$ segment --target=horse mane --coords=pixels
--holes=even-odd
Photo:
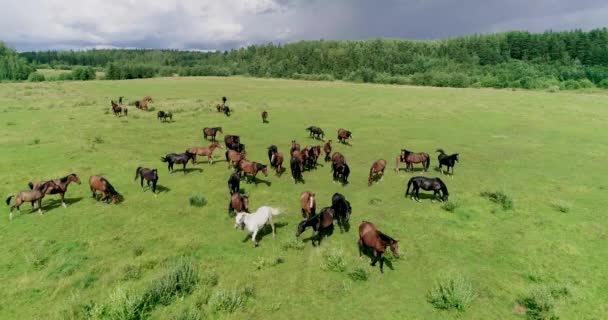
[[[60,182],[63,183],[67,182],[70,175],[66,176],[62,178],[59,179]]]
[[[256,170],[261,170],[267,166],[260,163],[255,162]]]
[[[106,183],[106,186],[110,194],[114,195],[118,195],[118,193],[107,179],[103,177],[100,178],[101,181]]]
[[[396,240],[389,236],[385,234],[380,231],[377,230],[377,234],[383,242],[392,242],[396,241]]]
[[[441,189],[444,195],[449,195],[447,187],[443,181],[439,178],[434,178],[440,183]]]

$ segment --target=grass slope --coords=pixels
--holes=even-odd
[[[0,223],[0,319],[62,318],[73,303],[106,303],[118,287],[140,290],[163,273],[163,265],[182,255],[193,256],[202,269],[219,274],[218,290],[254,285],[256,295],[234,313],[217,316],[238,319],[265,318],[350,318],[437,319],[454,318],[487,319],[519,318],[517,302],[535,288],[568,285],[573,293],[558,302],[556,312],[564,319],[601,318],[608,314],[607,227],[604,209],[608,207],[606,174],[608,103],[605,95],[462,89],[445,89],[238,78],[172,78],[114,82],[104,81],[0,85],[0,141],[1,195],[6,196],[27,188],[27,182],[78,173],[84,184],[70,186],[67,210],[60,207],[56,195],[44,199],[45,216],[28,213],[28,206],[9,223],[7,209]],[[240,134],[251,159],[267,163],[266,147],[274,143],[287,155],[291,139],[314,145],[303,128],[318,124],[333,141],[340,126],[354,131],[353,147],[335,145],[335,150],[344,153],[351,168],[351,184],[345,187],[332,183],[328,164],[304,175],[306,185],[294,185],[288,172],[279,179],[272,174],[257,186],[241,183],[249,194],[251,208],[268,205],[284,208],[275,240],[267,234],[255,250],[226,214],[228,198],[226,162],[196,165],[201,171],[169,174],[159,156],[203,144],[201,129],[206,126],[222,126],[226,134]],[[393,171],[396,154],[403,148],[432,153],[431,169],[437,165],[435,148],[462,154],[454,179],[444,178],[458,207],[451,214],[425,198],[420,204],[404,198],[405,183],[413,174]],[[345,193],[354,208],[350,233],[336,233],[316,249],[307,242],[304,251],[285,250],[282,245],[293,238],[300,217],[299,194],[306,189],[317,193],[318,208],[329,205],[333,192]],[[382,274],[357,255],[357,225],[362,220],[373,221],[381,230],[399,240],[402,257]],[[456,274],[470,280],[476,296],[465,312],[439,311],[427,302],[427,294],[444,275]],[[116,118],[109,112],[109,100],[124,96],[131,101],[149,94],[155,99],[155,109],[173,111],[175,123],[158,123],[155,112],[143,113],[131,106],[128,118]],[[98,203],[91,198],[86,181],[91,174],[104,174],[127,200],[118,206]],[[321,266],[329,249],[342,251],[348,271],[361,266],[371,272],[369,281],[351,281],[346,273],[326,271]],[[136,166],[158,168],[164,192],[155,197],[132,180]],[[164,319],[184,308],[195,308],[204,292],[199,288],[193,295],[152,311],[151,318]],[[366,186],[370,164],[380,157],[390,162],[384,181],[371,187]],[[505,211],[479,194],[484,191],[502,191],[514,200],[514,209]],[[212,108],[224,94],[235,112],[229,119]],[[188,197],[202,194],[209,202],[204,208],[190,207]],[[260,111],[269,110],[271,123],[263,125]],[[275,265],[259,262],[280,256],[285,262]],[[439,175],[432,169],[426,176]],[[223,149],[216,156],[223,160]]]

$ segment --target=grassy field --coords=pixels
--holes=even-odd
[[[545,304],[544,310],[565,319],[605,319],[608,314],[608,244],[606,159],[608,155],[608,98],[600,94],[426,88],[238,78],[172,78],[131,81],[62,82],[0,85],[0,158],[2,198],[28,187],[26,182],[78,173],[84,184],[69,186],[67,210],[52,195],[42,201],[46,215],[30,214],[27,204],[9,223],[7,206],[0,222],[0,319],[64,319],[127,305],[124,292],[141,295],[184,255],[197,268],[201,280],[190,293],[154,306],[147,314],[154,319],[171,319],[174,315],[234,319],[523,319],[526,305]],[[226,182],[230,173],[224,161],[197,164],[198,171],[168,173],[159,156],[203,144],[201,128],[222,125],[226,134],[240,134],[251,159],[267,163],[266,146],[276,144],[286,155],[292,138],[304,145],[314,143],[303,128],[318,125],[335,141],[337,128],[344,127],[354,132],[353,147],[335,145],[335,150],[344,153],[352,171],[349,186],[332,185],[329,165],[304,173],[305,184],[294,185],[288,173],[279,178],[271,174],[256,186],[241,184],[250,195],[250,208],[268,205],[282,208],[276,240],[266,234],[255,249],[227,215],[228,193]],[[428,176],[437,176],[435,148],[462,155],[453,179],[443,178],[457,207],[452,213],[426,198],[419,204],[404,197],[405,184],[413,173],[394,173],[394,160],[401,147],[433,154]],[[341,191],[353,205],[352,228],[347,234],[337,231],[317,249],[307,242],[302,250],[294,240],[296,226],[300,219],[299,194],[307,189],[317,194],[318,207],[329,206],[332,193]],[[383,231],[399,240],[402,259],[391,259],[393,270],[385,266],[385,275],[357,255],[357,226],[362,219],[372,221]],[[428,296],[439,280],[462,279],[472,287],[473,298],[464,311],[436,309]],[[156,110],[171,110],[175,116],[172,123],[158,123],[155,112],[144,113],[131,107],[128,117],[115,118],[109,111],[109,100],[124,96],[131,101],[151,94]],[[92,200],[86,180],[93,174],[104,174],[127,200],[119,205],[107,205]],[[163,192],[155,196],[149,191],[143,192],[133,178],[136,166],[158,168]],[[371,187],[366,186],[370,164],[380,157],[390,161],[384,181]],[[479,193],[501,191],[513,200],[513,209],[504,210]],[[212,109],[224,94],[235,113],[230,119]],[[209,202],[203,208],[190,206],[189,196],[203,195]],[[261,124],[260,111],[268,109],[270,124]],[[350,274],[356,270],[370,278],[362,282]],[[223,160],[223,149],[216,158]]]

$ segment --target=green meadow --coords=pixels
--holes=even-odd
[[[604,93],[455,89],[280,80],[211,77],[205,78],[160,78],[145,80],[0,84],[0,188],[3,203],[0,224],[0,319],[208,319],[550,319],[604,319],[608,317],[608,196],[608,144],[608,96]],[[320,126],[334,143],[334,150],[344,154],[352,172],[347,187],[332,183],[330,165],[323,163],[315,170],[304,172],[305,184],[294,184],[288,169],[281,178],[271,172],[256,185],[240,182],[250,198],[250,210],[266,205],[281,208],[275,240],[267,231],[256,249],[227,214],[229,170],[220,149],[212,166],[203,161],[187,172],[169,173],[160,156],[211,143],[202,138],[202,127],[222,126],[225,134],[240,135],[251,160],[268,163],[266,148],[273,143],[287,156],[292,139],[303,145],[317,145],[304,129],[312,125]],[[317,248],[294,237],[300,217],[299,194],[304,191],[316,192],[318,209],[330,205],[333,192],[343,193],[353,206],[350,232],[340,233],[339,228]],[[10,222],[5,198],[27,188],[27,182],[61,177],[76,172],[83,184],[71,184],[66,195],[68,207],[63,209],[55,194],[43,199],[44,216],[32,211],[26,203]],[[436,148],[461,155],[453,177],[442,177],[450,192],[450,206],[431,202],[430,196],[415,202],[403,196],[408,179],[415,175],[438,176]],[[358,224],[369,220],[385,233],[399,240],[400,259],[390,256],[384,274],[357,253]],[[88,177],[102,173],[126,199],[119,205],[99,203],[90,196]],[[395,159],[401,148],[432,154],[429,172],[395,172]],[[128,103],[148,95],[154,97],[153,112],[143,112],[130,105],[128,117],[114,117],[109,101],[123,95]],[[160,192],[143,191],[133,178],[136,167],[158,168]],[[389,162],[383,181],[368,188],[367,177],[372,162],[382,158]],[[352,146],[338,145],[336,133],[340,127],[353,131]],[[213,109],[224,94],[234,112],[229,118]],[[155,119],[157,110],[172,111],[174,122],[164,124]],[[172,281],[178,286],[167,285],[161,299],[153,299],[156,287]],[[493,203],[482,192],[505,195],[505,202]],[[205,197],[207,203],[201,207],[189,205],[191,196]],[[269,124],[263,124],[259,113],[269,111]]]

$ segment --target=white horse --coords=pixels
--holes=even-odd
[[[251,238],[254,243],[254,247],[258,246],[258,242],[256,240],[256,235],[266,224],[270,224],[272,228],[273,238],[275,237],[275,229],[274,224],[271,217],[280,214],[280,209],[264,206],[259,208],[256,212],[250,214],[243,212],[237,213],[235,223],[235,228],[240,227],[242,231],[246,226],[250,235],[251,233]]]

